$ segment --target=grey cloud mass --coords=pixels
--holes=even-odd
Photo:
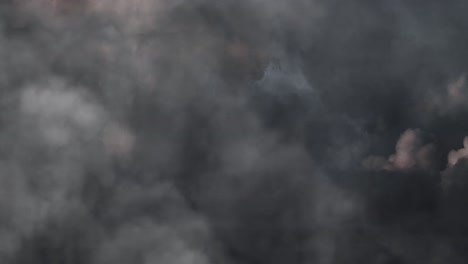
[[[281,264],[444,264],[468,263],[468,142],[468,86],[465,81],[468,68],[467,3],[461,0],[434,1],[255,0],[173,0],[4,0],[0,2],[0,263],[11,264]]]

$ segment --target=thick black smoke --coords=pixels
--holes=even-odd
[[[274,264],[278,263],[357,264],[455,264],[468,262],[468,88],[466,73],[468,66],[468,6],[465,1],[313,0],[194,0],[2,0],[0,10],[0,264],[151,264],[155,263],[184,264]]]

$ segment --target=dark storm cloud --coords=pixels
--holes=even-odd
[[[9,264],[50,263],[185,263],[196,264],[219,263],[466,263],[465,185],[467,151],[463,139],[468,135],[466,70],[468,66],[466,4],[462,1],[360,1],[256,0],[241,1],[87,0],[8,0],[0,3],[0,129],[0,262]]]

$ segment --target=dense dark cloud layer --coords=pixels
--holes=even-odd
[[[185,0],[2,0],[0,10],[0,264],[151,264],[155,263],[200,264],[222,263],[235,264],[291,263],[346,264],[455,264],[468,262],[468,138],[468,86],[465,75],[468,67],[467,2],[459,0],[438,1],[250,0],[233,1]]]

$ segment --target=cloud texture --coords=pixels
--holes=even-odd
[[[468,119],[466,73],[468,67],[467,6],[462,0],[435,1],[253,0],[230,1],[102,0],[2,0],[0,10],[0,264],[151,264],[155,263],[182,264],[263,264],[290,263],[345,264],[464,263],[468,262],[467,163]]]

